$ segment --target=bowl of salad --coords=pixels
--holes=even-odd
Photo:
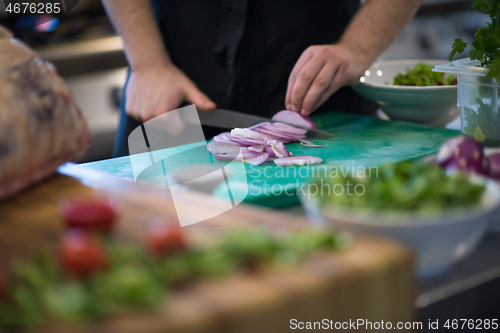
[[[417,59],[415,60],[396,60],[375,62],[366,72],[354,89],[364,96],[373,100],[379,104],[381,109],[392,119],[407,121],[436,126],[442,126],[458,117],[460,109],[457,105],[457,88],[455,76],[431,71],[435,65],[443,63],[443,60],[435,60]]]
[[[320,225],[360,233],[370,234],[399,241],[413,249],[416,255],[417,274],[421,277],[427,277],[445,272],[457,262],[472,252],[487,231],[492,217],[500,203],[500,188],[497,183],[482,177],[474,177],[460,172],[450,175],[440,166],[426,163],[406,161],[381,167],[370,175],[358,173],[318,179],[314,181],[322,191],[311,191],[301,195],[301,201],[311,222]]]

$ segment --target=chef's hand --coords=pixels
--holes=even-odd
[[[338,45],[317,45],[308,47],[303,53],[295,65],[289,78],[287,92],[285,101],[285,105],[288,110],[298,111],[305,115],[309,115],[325,102],[333,93],[343,86],[356,84],[366,69],[370,66],[370,61],[365,60],[362,55],[358,54],[347,47],[348,46]]]
[[[126,90],[126,113],[140,121],[147,121],[157,116],[176,109],[185,101],[195,104],[198,109],[203,110],[208,110],[216,107],[215,103],[208,98],[181,70],[172,65],[167,66],[163,65],[145,67],[132,70]]]

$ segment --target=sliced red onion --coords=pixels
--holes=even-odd
[[[240,144],[246,146],[265,145],[265,143],[264,139],[260,140],[256,140],[251,138],[238,137],[234,137],[233,141]]]
[[[247,128],[236,128],[231,131],[231,135],[238,137],[251,138],[249,139],[259,140],[263,140],[263,138],[261,134],[253,131]]]
[[[453,159],[446,164],[446,170],[448,173],[452,173],[457,170],[469,173],[486,176],[488,175],[489,168],[488,165],[488,159],[484,158],[477,160],[468,160],[464,157],[457,159]]]
[[[223,133],[218,135],[213,138],[213,141],[225,143],[231,144],[232,143],[236,145],[243,146],[243,145],[238,143],[233,140],[234,138],[231,134],[227,133]]]
[[[263,122],[248,128],[249,129],[253,131],[255,131],[255,129],[258,129],[262,127],[262,126],[266,126],[266,124],[272,124],[269,122]]]
[[[241,147],[237,144],[233,142],[219,142],[211,140],[207,145],[207,149],[214,155],[232,153],[237,153],[239,152]]]
[[[295,135],[289,134],[284,134],[279,132],[271,131],[273,130],[261,129],[257,129],[258,132],[264,134],[262,135],[268,138],[271,137],[279,139],[276,141],[282,141],[286,140],[291,141],[297,141],[306,137],[304,136]]]
[[[288,134],[297,135],[301,136],[306,134],[307,130],[294,127],[290,125],[283,123],[278,123],[280,122],[271,124],[270,128],[271,128],[276,131],[282,132],[284,134]]]
[[[289,143],[293,140],[288,139],[280,138],[270,135],[268,135],[264,134],[263,136],[265,137],[266,141],[273,140],[271,141],[283,142],[284,144]]]
[[[233,151],[226,153],[213,154],[216,158],[217,161],[227,161],[238,160],[249,159],[257,156],[263,153],[259,152],[253,151],[246,147],[242,147],[237,151]]]
[[[272,120],[294,125],[296,125],[308,128],[316,128],[315,124],[310,117],[306,116],[303,115],[298,112],[288,110],[284,110],[275,114],[272,118]]]
[[[298,140],[302,143],[300,144],[304,144],[313,145],[314,143],[310,141],[305,139],[300,139],[302,140]]]
[[[281,158],[274,160],[274,163],[278,166],[282,166],[301,165],[305,165],[318,164],[322,163],[322,159],[314,156],[295,156],[293,157]]]
[[[254,130],[261,133],[264,130],[269,132],[276,133],[277,135],[304,137],[307,132],[307,130],[296,128],[290,125],[289,125],[282,123],[262,123],[259,127]]]
[[[482,145],[474,139],[470,138],[464,136],[457,144],[457,146],[455,147],[452,159],[456,159],[464,157],[470,160],[480,160],[484,158],[484,151]]]
[[[489,176],[495,179],[500,179],[500,153],[497,153],[493,154],[488,157],[489,163]]]
[[[264,151],[266,146],[264,145],[255,145],[257,146],[252,146],[248,147],[249,150],[257,152],[262,152]]]
[[[268,153],[270,158],[275,158],[277,157],[275,153],[270,146],[266,146],[265,148],[265,152]]]
[[[301,145],[306,146],[304,147],[317,148],[325,148],[325,147],[321,145],[317,145],[310,141],[303,139],[301,140],[299,141],[301,141]]]
[[[470,173],[488,176],[488,161],[485,157],[483,148],[479,142],[467,137],[460,137],[457,141],[451,157],[447,158],[448,152],[445,150],[439,160],[444,160],[448,159],[445,164],[447,171],[452,172],[450,171],[458,170]]]
[[[298,165],[317,164],[323,162],[320,158],[309,156],[301,156],[292,158],[293,154],[288,151],[285,144],[292,141],[301,141],[315,147],[323,147],[306,140],[306,136],[307,130],[297,128],[287,124],[278,122],[274,123],[265,122],[249,128],[235,128],[230,132],[222,133],[214,137],[212,141],[207,144],[207,149],[215,156],[217,161],[225,161],[240,160],[253,165],[261,165],[267,161],[275,159],[276,165]]]
[[[325,146],[313,144],[301,144],[305,147],[314,148],[325,148]]]
[[[448,140],[442,145],[441,146],[436,156],[436,160],[439,164],[444,165],[451,159],[458,144],[462,141],[464,137],[462,136],[457,136],[459,137],[454,137]]]
[[[288,150],[285,145],[281,142],[271,141],[267,141],[271,149],[274,153],[277,158],[283,158],[290,157],[290,154]]]
[[[244,162],[253,165],[258,166],[266,162],[269,158],[269,154],[265,153],[263,153],[255,157],[244,160]]]

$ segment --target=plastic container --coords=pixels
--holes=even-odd
[[[500,85],[495,79],[485,77],[489,69],[479,67],[480,61],[473,61],[469,58],[466,58],[446,63],[436,65],[433,71],[439,72],[452,73],[456,74],[458,82],[457,103],[461,110],[461,129],[463,134],[473,138],[481,143],[485,146],[500,146]]]

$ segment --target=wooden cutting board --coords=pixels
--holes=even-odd
[[[387,163],[422,157],[436,152],[441,144],[449,138],[461,134],[457,131],[403,122],[382,120],[375,118],[337,112],[333,112],[313,117],[318,127],[323,130],[335,134],[335,138],[328,140],[313,140],[317,144],[324,145],[326,148],[307,148],[298,143],[287,144],[288,150],[297,156],[304,155],[316,156],[323,159],[324,165],[312,166],[277,167],[272,161],[259,166],[245,164],[242,168],[240,163],[226,163],[216,162],[207,151],[205,143],[186,145],[133,156],[106,160],[86,164],[81,167],[107,172],[123,178],[134,179],[134,170],[141,170],[150,165],[163,163],[156,171],[165,173],[166,177],[160,177],[155,173],[144,178],[154,182],[164,183],[169,175],[191,166],[210,164],[217,166],[225,165],[226,173],[230,175],[228,184],[233,198],[239,198],[247,202],[269,207],[280,207],[298,203],[298,199],[294,192],[301,189],[313,177],[336,173],[349,173],[380,166]],[[220,198],[227,196],[227,184],[221,184],[213,193]]]
[[[351,320],[364,319],[372,322],[389,321],[393,322],[414,320],[414,287],[412,258],[408,250],[398,244],[373,238],[360,237],[356,239],[348,250],[316,255],[294,269],[268,269],[255,274],[237,274],[223,278],[198,282],[186,290],[175,292],[157,311],[145,313],[136,312],[119,315],[90,325],[71,327],[58,323],[51,323],[36,331],[42,332],[104,332],[108,333],[185,332],[290,332],[290,320],[307,321],[320,321],[324,319],[342,322]],[[56,175],[35,187],[0,203],[0,269],[7,271],[10,262],[16,257],[28,258],[41,248],[55,255],[63,227],[55,206],[62,196],[91,195],[93,190],[80,184],[77,180],[66,176]],[[303,227],[308,223],[303,217],[241,205],[215,218],[186,228],[186,232],[200,234],[217,231],[231,226],[264,226],[275,229],[291,229]],[[132,241],[139,241],[143,238],[146,223],[154,216],[175,216],[175,210],[171,202],[161,199],[138,197],[124,196],[126,205],[120,216],[117,233],[118,237]],[[192,195],[185,198],[197,209],[211,203],[207,197]],[[369,332],[361,328],[359,332]]]

